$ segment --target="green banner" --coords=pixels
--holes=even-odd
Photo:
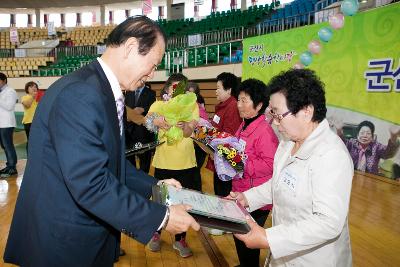
[[[333,38],[327,43],[322,42],[322,49],[320,55],[313,55],[313,60],[309,68],[315,70],[325,84],[327,103],[330,106],[357,112],[392,123],[400,124],[400,6],[400,2],[386,6],[359,13],[352,17],[345,16],[345,24],[342,29],[333,31]],[[328,23],[322,23],[247,39],[243,40],[243,79],[256,78],[268,82],[270,78],[282,71],[293,67],[295,63],[299,61],[300,54],[306,51],[309,43],[313,40],[318,40],[318,31],[323,27],[328,26]]]

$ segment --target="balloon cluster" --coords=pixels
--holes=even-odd
[[[333,34],[333,29],[336,30],[341,29],[344,25],[344,15],[348,16],[352,16],[357,13],[359,6],[358,0],[344,0],[341,5],[341,12],[333,15],[330,15],[328,19],[330,26],[322,27],[318,32],[319,40],[312,40],[308,45],[308,51],[303,52],[300,56],[300,60],[292,67],[296,69],[301,69],[311,64],[313,60],[313,55],[318,55],[321,51],[322,47],[321,46],[321,42],[325,43],[329,42],[332,38]]]

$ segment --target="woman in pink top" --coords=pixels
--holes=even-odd
[[[199,108],[199,112],[200,118],[207,120],[209,119],[205,107],[205,102],[203,97],[200,93],[200,89],[197,83],[193,82],[188,82],[187,87],[187,92],[192,92],[196,94],[197,98],[197,103]]]
[[[232,191],[237,192],[243,192],[251,188],[262,184],[271,179],[273,172],[273,161],[276,150],[278,146],[278,140],[270,124],[266,121],[264,113],[266,108],[269,104],[269,91],[264,83],[255,79],[248,79],[239,85],[238,107],[239,113],[243,121],[235,135],[238,139],[240,144],[244,147],[247,158],[245,165],[243,179],[232,179]],[[241,267],[246,266],[259,266],[259,259],[260,249],[248,249],[243,242],[234,237],[237,252]],[[264,226],[266,219],[273,205],[269,205],[250,213],[259,226]]]

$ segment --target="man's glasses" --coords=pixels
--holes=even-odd
[[[271,108],[267,108],[269,109],[269,114],[272,118],[274,120],[278,123],[280,123],[287,115],[291,114],[291,111],[288,111],[282,114],[278,114],[274,112]]]

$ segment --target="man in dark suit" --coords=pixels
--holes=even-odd
[[[133,92],[127,92],[125,96],[125,103],[127,107],[131,108],[134,113],[141,117],[146,116],[150,107],[156,100],[156,95],[155,91],[151,90],[150,86],[147,83],[146,85],[138,89]],[[153,133],[147,130],[147,128],[142,124],[143,120],[130,120],[128,117],[125,123],[125,130],[126,142],[127,148],[133,148],[137,143],[144,144],[155,141],[155,137]],[[152,151],[147,151],[137,155],[138,159],[139,159],[140,169],[146,173],[148,173],[150,168],[151,158]],[[133,155],[128,158],[132,165],[136,166],[136,157]]]
[[[165,37],[158,25],[147,17],[139,16],[129,18],[118,26],[109,34],[106,52],[95,61],[79,70],[58,80],[49,88],[38,107],[32,124],[29,146],[30,152],[13,217],[4,256],[4,262],[25,266],[59,266],[66,267],[111,266],[118,256],[120,232],[124,233],[142,243],[147,243],[157,229],[164,228],[171,233],[184,232],[190,227],[198,230],[199,226],[187,212],[190,206],[180,205],[167,207],[148,200],[152,187],[157,180],[141,171],[137,171],[125,158],[124,153],[125,145],[122,118],[124,104],[122,90],[134,90],[142,85],[148,78],[152,78],[156,67],[160,62],[165,50]],[[163,181],[179,187],[179,183],[171,178]]]

